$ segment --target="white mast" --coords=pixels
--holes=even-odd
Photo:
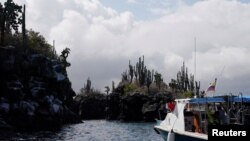
[[[194,54],[194,81],[196,81],[196,36],[194,39],[194,51],[195,49]]]
[[[196,83],[196,36],[194,39],[194,86]],[[197,97],[196,92],[196,88],[195,86],[194,93],[194,97],[196,98]]]

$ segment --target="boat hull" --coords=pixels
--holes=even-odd
[[[181,135],[177,133],[175,133],[175,141],[208,141],[206,139],[202,139],[188,136],[184,135]]]
[[[172,133],[169,134],[169,131],[164,130],[157,128],[154,129],[157,130],[159,134],[163,137],[164,141],[168,141],[168,135],[170,135],[174,137],[170,137],[169,140],[170,141],[207,141],[207,139],[196,138],[194,137],[181,134],[172,132]]]
[[[162,137],[164,140],[164,141],[168,141],[167,140],[169,133],[170,132],[159,129],[156,129]]]

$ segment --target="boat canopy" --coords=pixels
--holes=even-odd
[[[243,96],[241,97],[235,97],[233,98],[233,102],[241,102],[250,103],[250,96]]]
[[[204,103],[202,104],[206,103],[221,102],[227,102],[223,99],[225,98],[214,97],[216,98],[212,97],[209,97],[205,98],[196,98],[190,99],[189,103],[202,103],[200,104]]]

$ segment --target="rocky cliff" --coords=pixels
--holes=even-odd
[[[109,96],[92,94],[86,95],[77,95],[75,99],[78,108],[77,110],[82,119],[102,119],[106,118],[108,120],[112,120],[135,121],[155,121],[155,119],[164,119],[167,113],[167,109],[165,107],[166,102],[172,99],[172,95],[166,92],[160,93],[151,94],[149,95],[137,92],[133,92],[129,94],[123,95],[120,93],[114,92],[107,95]]]
[[[67,77],[67,73],[58,59],[52,59],[40,54],[31,53],[12,46],[7,46],[5,47],[0,47],[0,126],[8,128],[15,127],[24,129],[45,128],[57,127],[63,124],[80,122],[79,117],[72,111],[73,97],[75,94],[71,87],[71,83]]]

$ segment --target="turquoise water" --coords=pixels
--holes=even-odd
[[[107,120],[89,120],[83,122],[85,123],[64,126],[63,128],[57,131],[42,131],[38,132],[20,133],[16,135],[18,136],[11,139],[16,140],[45,140],[52,141],[56,140],[79,141],[163,141],[163,140],[160,135],[159,135],[154,131],[153,127],[156,123],[133,122],[105,121]]]

